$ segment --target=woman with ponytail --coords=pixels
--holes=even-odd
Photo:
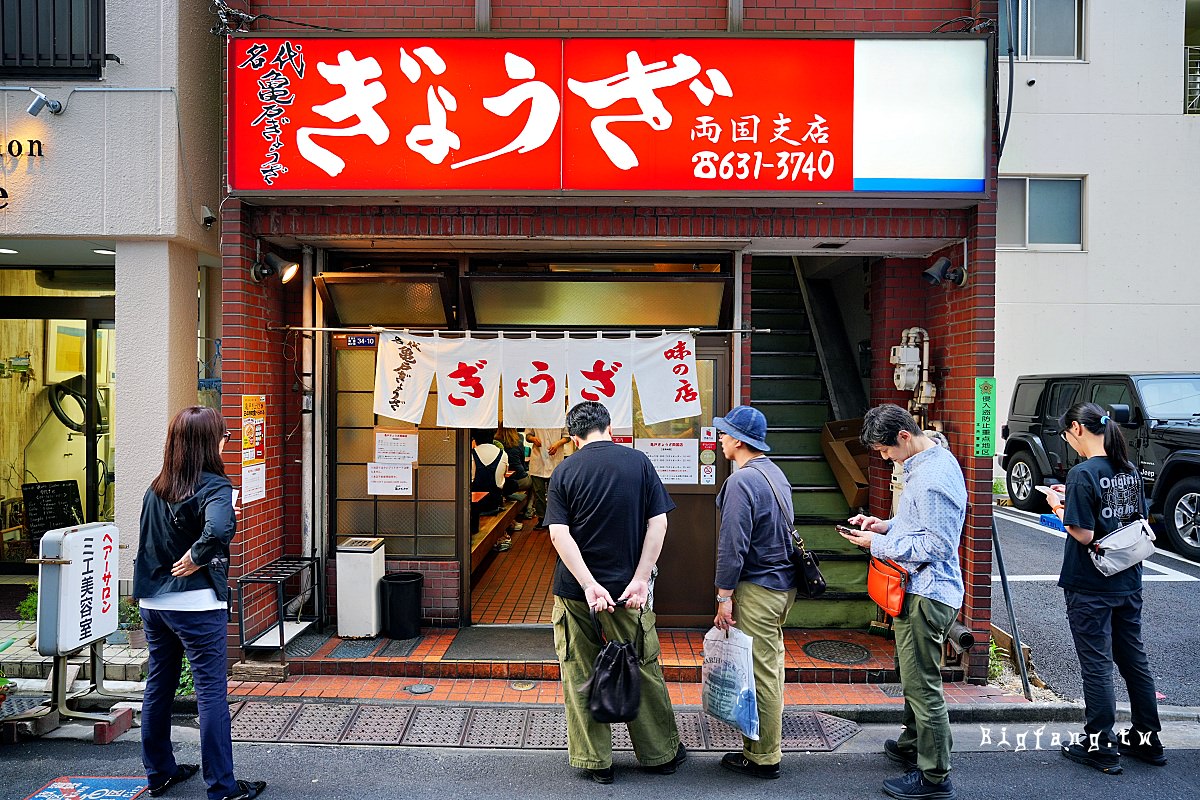
[[[1128,449],[1119,425],[1095,403],[1077,403],[1059,420],[1064,440],[1084,459],[1068,472],[1064,501],[1054,489],[1046,492],[1052,511],[1061,518],[1068,534],[1059,584],[1065,594],[1068,618],[1082,672],[1085,706],[1085,737],[1062,747],[1065,757],[1112,775],[1121,773],[1121,754],[1155,765],[1165,765],[1166,760],[1159,737],[1160,726],[1155,687],[1142,639],[1141,624],[1142,594],[1142,568],[1139,564],[1105,578],[1089,558],[1088,546],[1147,513],[1141,476],[1128,457]],[[1130,699],[1132,727],[1116,735],[1113,730],[1116,709],[1112,672],[1114,663],[1125,681]]]

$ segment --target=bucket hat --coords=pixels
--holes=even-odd
[[[767,427],[765,416],[759,411],[749,406],[741,405],[732,409],[723,417],[715,417],[712,424],[720,431],[729,435],[762,452],[769,452],[771,448],[765,442]]]

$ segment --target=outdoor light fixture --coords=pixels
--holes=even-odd
[[[28,89],[35,97],[28,107],[26,112],[33,116],[38,116],[44,108],[48,108],[51,113],[56,115],[62,113],[63,109],[62,102],[48,98],[45,94],[33,88]]]
[[[286,259],[272,253],[267,253],[261,260],[257,260],[251,267],[250,272],[252,280],[256,283],[261,283],[268,277],[272,275],[279,275],[281,283],[285,284],[292,280],[298,272],[300,266],[298,262]]]
[[[954,267],[948,257],[942,256],[934,264],[922,273],[923,279],[931,285],[938,286],[945,282],[951,283],[958,287],[964,287],[967,281],[967,267]]]

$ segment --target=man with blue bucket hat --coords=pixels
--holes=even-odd
[[[768,425],[763,414],[751,406],[735,406],[725,417],[715,417],[713,423],[719,432],[723,455],[739,467],[724,483],[716,500],[721,516],[715,584],[717,588],[715,626],[723,631],[734,625],[753,638],[755,692],[760,719],[759,740],[743,739],[743,751],[725,754],[720,764],[731,771],[762,778],[780,777],[784,668],[783,622],[796,597],[795,574],[790,558],[794,514],[788,478],[763,454],[771,450],[765,440]]]

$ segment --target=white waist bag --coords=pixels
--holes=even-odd
[[[1140,517],[1125,525],[1091,544],[1087,548],[1091,559],[1099,572],[1106,577],[1110,577],[1142,562],[1154,552],[1155,535],[1146,520]]]

